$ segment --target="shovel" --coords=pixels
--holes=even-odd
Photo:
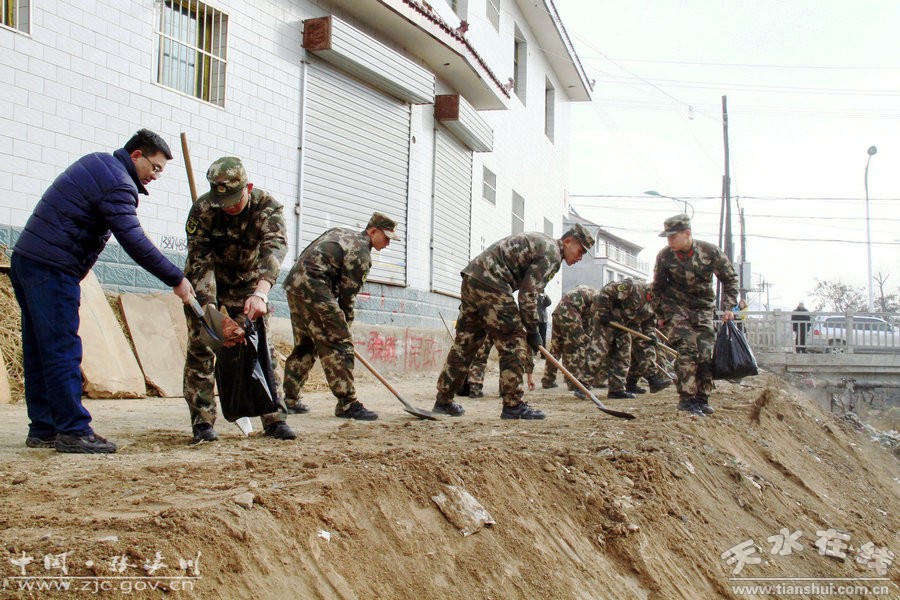
[[[222,347],[223,345],[223,341],[220,337],[206,320],[204,311],[202,307],[199,303],[196,298],[191,298],[190,306],[200,322],[202,328],[206,335],[208,335],[212,342],[210,345],[214,351]]]
[[[613,321],[608,324],[612,327],[628,333],[646,341],[651,341],[651,338],[636,330],[627,327],[617,322]],[[678,357],[678,352],[672,348],[662,343],[657,342],[657,345],[668,353],[673,357]]]
[[[434,420],[438,420],[438,416],[429,411],[415,407],[405,400],[393,386],[365,359],[354,349],[354,355],[374,376],[392,392],[403,405],[405,411],[421,419]]]
[[[628,420],[635,419],[635,416],[629,413],[606,408],[604,404],[567,369],[548,352],[544,347],[539,345],[538,348],[545,359],[558,369],[583,393],[592,400],[599,410],[612,416]]]

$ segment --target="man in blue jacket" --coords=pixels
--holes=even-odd
[[[79,334],[80,281],[87,275],[112,234],[133,260],[167,285],[186,303],[194,296],[194,290],[182,271],[162,254],[147,237],[137,217],[138,194],[147,194],[146,186],[161,175],[172,155],[167,143],[152,131],[141,129],[113,154],[93,153],[79,159],[58,176],[37,204],[13,250],[10,273],[16,298],[21,308],[25,396],[30,422],[26,445],[33,448],[54,448],[60,453],[114,453],[118,447],[95,433],[90,426],[91,416],[82,404],[81,341]]]

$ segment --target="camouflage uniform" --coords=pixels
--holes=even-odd
[[[652,303],[648,297],[649,289],[646,283],[629,279],[617,282],[610,282],[598,291],[594,299],[594,312],[590,327],[591,337],[598,345],[598,351],[590,353],[588,366],[593,373],[605,366],[607,370],[610,394],[625,390],[627,375],[632,362],[632,348],[637,345],[630,334],[603,323],[604,317],[649,336],[653,335],[654,316]],[[652,345],[640,345],[639,360],[651,364],[656,359],[655,350]]]
[[[585,285],[580,285],[563,295],[552,314],[552,327],[549,352],[556,358],[582,383],[589,388],[594,387],[597,373],[588,371],[588,354],[593,346],[589,333],[589,328],[594,310],[593,301],[598,289]],[[550,361],[546,361],[544,372],[541,382],[544,388],[552,387],[556,379],[557,369]],[[573,383],[567,380],[566,383],[571,391],[576,389]]]
[[[185,275],[192,283],[201,304],[214,303],[227,309],[228,314],[240,322],[246,301],[254,292],[258,282],[263,279],[274,285],[287,250],[286,230],[282,205],[266,192],[255,188],[250,192],[247,206],[238,215],[230,216],[222,211],[210,194],[202,195],[190,210],[186,225],[188,245]],[[214,396],[214,353],[200,339],[200,322],[191,310],[186,307],[189,336],[183,383],[185,399],[189,407],[193,427],[203,423],[214,424],[217,412]],[[261,416],[263,427],[285,419],[285,412],[276,412]],[[214,162],[207,176],[215,177],[214,169],[226,159]],[[272,364],[276,364],[274,344],[270,344]],[[267,328],[269,320],[267,313],[263,318]]]
[[[356,401],[353,370],[355,364],[353,340],[350,328],[354,318],[355,300],[371,268],[371,241],[365,230],[361,231],[344,228],[334,228],[327,231],[307,246],[298,258],[284,282],[290,311],[295,346],[285,364],[284,382],[285,402],[289,408],[299,404],[303,387],[318,355],[321,361],[331,392],[338,399],[335,414],[341,414]]]
[[[507,237],[495,243],[468,264],[462,272],[461,301],[455,339],[437,383],[436,405],[449,404],[465,378],[474,355],[484,345],[486,337],[492,338],[500,354],[500,390],[503,406],[514,407],[520,405],[524,393],[522,383],[525,368],[518,348],[524,341],[525,329],[530,333],[538,333],[537,299],[559,268],[563,258],[563,242],[541,233],[529,232]],[[519,289],[518,306],[512,294]]]
[[[713,321],[715,316],[715,292],[712,279],[714,274],[722,284],[722,305],[730,307],[736,304],[739,284],[737,275],[730,261],[723,251],[713,244],[695,239],[687,252],[677,252],[666,246],[657,255],[654,270],[654,278],[651,289],[657,317],[664,322],[664,328],[670,344],[679,354],[675,360],[676,384],[681,399],[696,398],[704,403],[713,389],[712,370],[712,357],[715,338]],[[690,225],[686,214],[666,220],[666,231],[659,235],[670,235]]]
[[[469,385],[470,397],[480,397],[483,393],[483,387],[486,365],[489,358],[490,352],[494,345],[493,341],[490,337],[486,337],[484,343],[478,350],[470,366],[467,380]],[[526,374],[532,374],[534,369],[534,355],[523,339],[518,349],[520,357],[524,365]]]

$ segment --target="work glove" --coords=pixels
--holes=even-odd
[[[527,334],[527,342],[528,346],[532,349],[535,354],[539,354],[539,347],[542,345],[543,341],[539,332],[535,331]]]
[[[646,340],[649,345],[653,347],[657,347],[659,342],[657,336],[653,334],[649,334],[647,340]]]
[[[610,315],[608,314],[601,314],[599,318],[600,322],[603,326],[609,326],[612,320]]]

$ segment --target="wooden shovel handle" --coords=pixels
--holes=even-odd
[[[615,328],[628,333],[646,341],[652,341],[649,337],[640,332],[627,327],[617,322],[613,321],[608,324]],[[674,357],[678,357],[678,352],[672,348],[660,342],[656,342],[658,346],[669,353]]]

